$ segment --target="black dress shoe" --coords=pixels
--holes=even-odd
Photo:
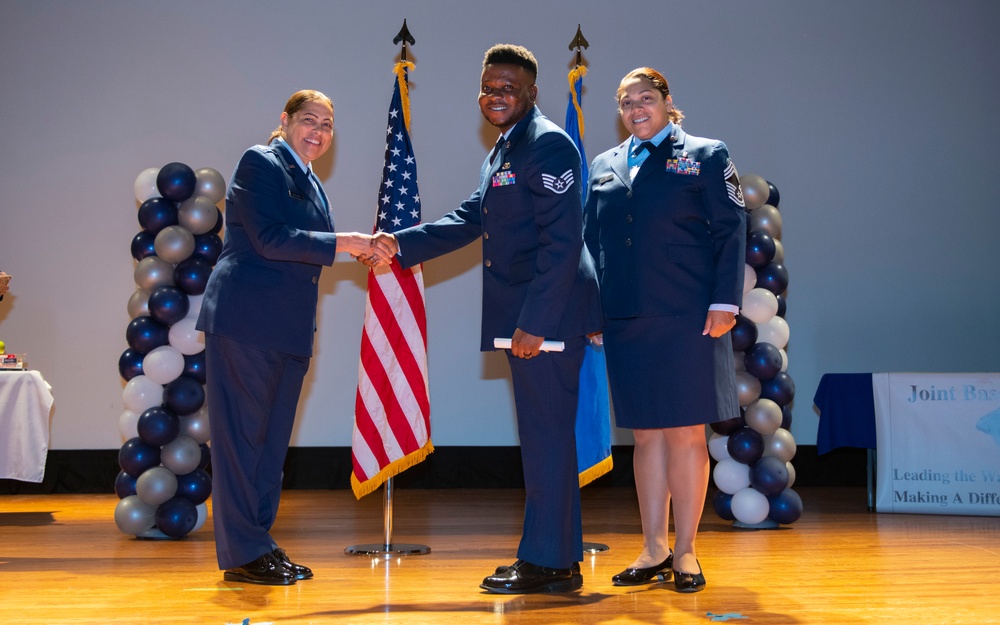
[[[700,566],[700,562],[698,562],[699,572],[695,574],[691,573],[686,573],[673,570],[675,590],[682,593],[691,593],[700,591],[704,589],[706,585],[706,580]]]
[[[226,570],[224,574],[224,580],[228,581],[269,585],[290,585],[296,582],[295,574],[285,567],[283,562],[271,552],[263,555],[253,561],[242,566]]]
[[[490,592],[504,594],[521,594],[551,592],[568,592],[581,588],[583,579],[581,573],[573,568],[552,568],[539,566],[523,560],[519,560],[505,570],[484,579],[480,587]]]
[[[499,575],[502,574],[514,566],[517,566],[525,561],[519,559],[512,565],[501,565],[497,567],[496,566],[495,575]],[[579,562],[574,562],[571,567],[571,572],[574,574],[580,574],[581,571]]]
[[[312,571],[308,567],[294,563],[288,557],[284,549],[280,548],[277,548],[273,550],[272,554],[285,565],[285,567],[293,573],[298,580],[310,579],[314,576]]]
[[[664,561],[657,565],[650,567],[641,568],[635,567],[628,568],[617,574],[612,577],[613,584],[617,586],[630,586],[644,584],[652,582],[665,582],[671,580],[671,572],[673,560],[673,553],[671,549],[669,556]]]

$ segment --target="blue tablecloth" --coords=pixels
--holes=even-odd
[[[873,449],[877,448],[875,410],[871,373],[829,373],[823,375],[814,397],[814,403],[819,411],[819,422],[817,434],[817,452],[822,455],[839,447],[851,447]]]

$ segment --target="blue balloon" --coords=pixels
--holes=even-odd
[[[738,462],[745,464],[752,464],[762,457],[764,450],[764,440],[762,435],[758,432],[749,427],[744,427],[729,435],[727,443],[727,449],[731,457]]]
[[[786,405],[781,407],[782,411],[782,419],[780,427],[787,430],[791,430],[792,418],[792,409],[790,405]]]
[[[120,468],[127,473],[134,476],[139,476],[146,470],[160,464],[160,447],[147,444],[138,437],[134,437],[125,442],[120,450],[118,459]]]
[[[207,500],[211,493],[212,487],[212,482],[211,478],[207,472],[199,468],[187,474],[177,476],[177,490],[176,495],[187,499],[196,505],[201,503]]]
[[[196,185],[196,175],[192,168],[182,163],[174,162],[163,166],[158,172],[156,180],[157,189],[163,197],[173,202],[182,202],[188,199],[193,195]]]
[[[713,422],[709,424],[712,431],[721,435],[727,436],[745,426],[745,419],[742,416],[722,421]]]
[[[175,538],[181,538],[190,532],[196,524],[198,514],[195,504],[183,497],[176,496],[159,505],[155,514],[156,527],[166,535]]]
[[[736,315],[736,324],[730,332],[732,343],[732,347],[734,351],[745,351],[757,342],[758,331],[755,323],[743,315]]]
[[[788,286],[789,278],[787,270],[783,264],[772,262],[763,267],[757,268],[756,271],[757,280],[756,287],[764,288],[776,295],[784,293]]]
[[[752,487],[768,497],[779,494],[788,486],[789,474],[785,462],[774,456],[763,456],[750,467],[750,482]]]
[[[143,375],[143,369],[142,365],[145,354],[136,350],[128,347],[120,356],[118,366],[121,376],[126,382],[139,375]]]
[[[172,325],[185,317],[189,310],[189,300],[185,292],[175,286],[167,285],[156,288],[150,295],[148,301],[148,309],[151,317],[162,324]]]
[[[789,488],[777,495],[769,498],[769,518],[781,524],[789,524],[794,522],[801,516],[803,509],[802,501],[799,495],[793,490]]]
[[[134,237],[131,243],[131,253],[136,262],[156,253],[154,248],[155,236],[152,232],[146,230],[142,230]]]
[[[732,501],[733,495],[717,490],[713,497],[712,502],[713,508],[718,516],[724,520],[731,521],[735,521],[735,516],[732,511]]]
[[[755,269],[765,266],[771,262],[776,252],[776,246],[774,240],[768,233],[761,230],[753,230],[747,235],[746,246],[746,263]]]
[[[786,311],[786,300],[784,295],[775,295],[778,302],[778,310],[776,316],[784,318]]]
[[[769,379],[761,380],[761,390],[760,397],[770,399],[782,407],[788,405],[794,399],[795,391],[795,386],[791,377],[785,372],[779,372],[773,378]]]
[[[176,205],[172,202],[162,197],[156,197],[145,201],[140,206],[138,213],[138,220],[141,227],[154,236],[161,231],[165,227],[178,224],[178,211]]]
[[[210,462],[211,458],[210,449],[207,444],[200,444],[201,454],[201,460],[199,464],[198,469],[206,469]]]
[[[212,270],[212,265],[203,258],[192,256],[178,264],[174,271],[174,283],[189,295],[199,295],[204,293],[210,275]]]
[[[205,355],[204,350],[192,355],[184,355],[184,366],[183,375],[193,378],[202,384],[206,384]]]
[[[218,259],[221,253],[223,245],[222,239],[215,233],[210,232],[194,236],[195,246],[192,256],[203,259],[214,266]]]
[[[768,199],[766,203],[776,208],[778,208],[780,201],[780,194],[777,188],[772,183],[768,181],[769,195]]]
[[[173,412],[162,406],[154,406],[144,411],[140,416],[137,422],[137,431],[140,438],[145,442],[151,445],[162,446],[172,441],[177,437],[180,427],[179,419]]]
[[[222,230],[224,223],[224,219],[221,211],[219,211],[217,220],[215,225],[209,232],[213,234],[218,234]]]
[[[746,367],[746,371],[753,375],[759,379],[768,379],[772,378],[781,370],[782,364],[782,357],[779,349],[773,345],[765,342],[766,343],[756,343],[750,349],[745,352],[744,361]]]
[[[116,477],[114,487],[116,495],[121,499],[136,494],[136,484],[137,478],[124,471],[120,471]]]
[[[164,387],[164,405],[176,415],[188,415],[198,410],[204,404],[205,394],[202,384],[193,378],[185,375],[180,375]]]
[[[155,348],[169,344],[169,327],[157,321],[150,316],[144,315],[132,319],[126,328],[126,341],[133,350],[147,354]]]

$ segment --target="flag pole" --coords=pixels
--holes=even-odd
[[[375,543],[352,545],[345,548],[345,553],[355,555],[385,556],[400,555],[423,555],[430,552],[430,547],[426,545],[406,543],[392,543],[393,521],[393,494],[394,478],[390,475],[384,482],[383,516],[384,520],[384,540],[381,544]],[[414,46],[415,42],[407,27],[405,18],[402,28],[393,40],[394,45],[402,44],[400,59],[402,63],[407,63],[407,43]]]
[[[570,51],[576,51],[575,69],[570,73],[571,81],[570,89],[575,91],[570,97],[575,97],[576,84],[572,84],[572,79],[575,73],[577,76],[577,80],[581,80],[586,68],[583,64],[582,53],[581,48],[589,48],[589,43],[583,35],[581,25],[578,23],[578,28],[574,37],[568,47]],[[583,540],[583,552],[593,554],[608,551],[610,548],[607,544]],[[580,124],[580,138],[582,147],[582,116]],[[604,467],[601,472],[605,472],[608,468]],[[592,475],[589,479],[593,479]]]

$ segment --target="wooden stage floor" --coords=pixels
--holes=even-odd
[[[523,496],[521,490],[395,490],[393,541],[430,545],[431,554],[386,559],[344,554],[345,546],[383,541],[382,493],[357,501],[349,491],[286,491],[274,535],[294,559],[313,568],[317,577],[286,588],[225,583],[216,567],[211,521],[181,541],[138,540],[120,533],[113,522],[115,495],[0,495],[0,622],[19,625],[86,624],[222,624],[421,623],[449,625],[561,623],[622,625],[635,623],[674,624],[729,622],[741,624],[1000,623],[1000,517],[868,514],[863,488],[799,488],[806,511],[797,523],[774,530],[739,530],[707,509],[699,539],[699,555],[709,584],[704,592],[690,595],[676,594],[670,584],[628,588],[612,586],[609,577],[629,564],[641,546],[637,508],[631,488],[584,488],[584,540],[608,544],[611,550],[584,558],[584,589],[564,595],[495,595],[482,592],[477,585],[496,565],[512,563],[520,530]]]

